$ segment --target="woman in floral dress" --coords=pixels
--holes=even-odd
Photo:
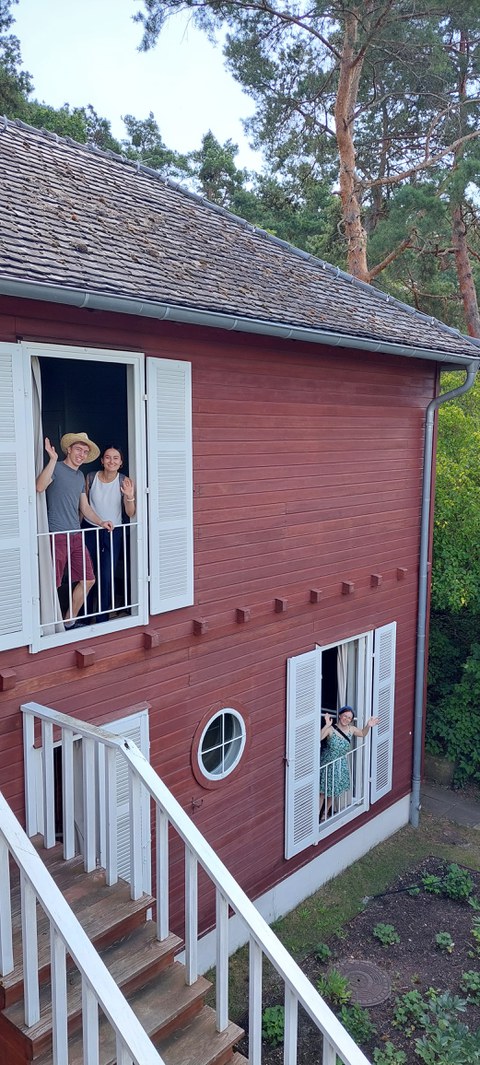
[[[320,771],[320,821],[326,819],[332,806],[333,800],[350,788],[351,784],[347,755],[350,749],[353,736],[365,737],[371,727],[378,723],[378,717],[371,717],[361,730],[353,725],[354,712],[351,706],[344,706],[338,712],[338,720],[334,723],[331,714],[325,714],[324,723],[321,730]]]

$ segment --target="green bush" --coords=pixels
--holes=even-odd
[[[480,783],[480,746],[478,742],[480,727],[480,644],[473,643],[469,654],[463,666],[461,677],[448,694],[441,698],[436,707],[431,707],[427,716],[427,748],[431,753],[443,755],[455,763],[455,772],[454,781],[459,787],[468,780]]]
[[[284,1035],[284,1028],[285,1024],[284,1013],[284,1008],[281,1004],[269,1007],[266,1007],[262,1015],[262,1037],[269,1045],[275,1046],[283,1042]]]
[[[387,924],[380,922],[373,928],[372,934],[376,938],[385,946],[393,945],[400,942],[400,937],[392,924]]]
[[[357,1044],[361,1045],[369,1041],[377,1031],[375,1024],[372,1021],[369,1012],[356,1003],[342,1006],[339,1019]]]
[[[450,953],[452,953],[454,947],[454,943],[451,936],[449,932],[440,932],[436,934],[435,941],[438,948],[443,951]]]
[[[410,1036],[416,1028],[420,1028],[428,1007],[428,1003],[416,989],[414,989],[395,999],[395,1009],[392,1022],[393,1026],[403,1030],[406,1035]]]
[[[333,968],[324,976],[322,975],[317,982],[317,989],[321,995],[331,1003],[340,1006],[347,1004],[350,1000],[351,996],[351,991],[348,979],[341,974],[337,969]]]
[[[480,1004],[480,972],[477,970],[470,970],[462,973],[460,985],[463,991],[465,991],[470,999],[477,1004]]]
[[[320,963],[324,963],[330,959],[332,955],[332,952],[329,946],[325,943],[319,943],[314,951],[316,960]]]
[[[393,1043],[388,1040],[383,1048],[375,1048],[373,1051],[373,1057],[375,1065],[403,1065],[407,1060],[405,1052],[394,1047]]]

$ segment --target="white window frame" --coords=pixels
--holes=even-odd
[[[202,775],[206,780],[215,782],[227,779],[239,764],[243,755],[245,749],[247,736],[246,729],[246,723],[239,711],[231,707],[227,706],[217,711],[206,723],[201,734],[198,746],[197,760],[199,769]],[[238,754],[233,762],[227,769],[222,772],[214,773],[208,772],[203,763],[202,758],[202,747],[205,736],[208,730],[216,719],[220,717],[224,719],[226,715],[230,715],[236,719],[240,724],[240,736],[234,739],[240,739]],[[224,748],[225,742],[223,738],[220,750]]]
[[[27,645],[35,653],[48,648],[72,644],[148,623],[149,615],[193,604],[193,507],[191,363],[176,360],[147,357],[141,352],[67,345],[21,342],[0,345],[0,353],[6,356],[4,364],[7,370],[11,359],[13,382],[7,381],[13,406],[13,434],[7,424],[4,440],[0,443],[7,464],[15,457],[17,493],[11,508],[12,515],[1,542],[6,568],[11,554],[11,543],[21,556],[21,586],[16,603],[22,617],[15,630],[0,636],[0,650]],[[137,531],[133,578],[137,592],[137,613],[79,629],[41,635],[39,577],[37,561],[37,534],[31,376],[31,360],[34,356],[110,363],[127,367],[127,412],[129,447],[129,464],[136,481],[137,510],[135,518]],[[169,454],[175,466],[168,492],[164,490],[165,480],[159,485],[157,470],[163,459],[163,470],[168,469]],[[147,516],[147,499],[152,489],[156,508]],[[153,386],[151,398],[146,394],[145,376]],[[153,570],[148,569],[149,539]],[[182,536],[184,546],[175,553],[175,544],[179,544]],[[4,367],[0,357],[0,381]],[[150,476],[147,488],[147,463]]]
[[[392,783],[396,622],[380,628],[314,648],[287,661],[287,722],[285,832],[285,858],[290,858],[327,837],[369,810],[372,804],[391,790]],[[372,714],[380,717],[378,729],[368,731],[364,739],[356,741],[364,744],[362,780],[357,802],[340,811],[319,825],[318,803],[320,764],[320,735],[322,707],[321,694],[322,654],[330,648],[357,642],[361,651],[357,665],[355,706],[357,726],[361,728]],[[304,706],[298,704],[297,683],[302,671],[312,676],[303,694]],[[381,760],[381,773],[377,774],[376,767],[379,756]]]

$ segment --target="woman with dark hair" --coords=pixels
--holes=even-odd
[[[353,736],[365,737],[371,727],[378,723],[378,717],[371,717],[362,729],[353,725],[354,712],[351,706],[344,706],[338,712],[337,722],[333,722],[332,716],[326,712],[321,730],[320,771],[320,822],[328,816],[334,799],[349,789],[351,785],[350,774],[347,756],[350,749]]]
[[[102,452],[100,458],[102,469],[88,474],[86,480],[86,494],[91,506],[105,519],[111,521],[114,526],[112,534],[103,530],[88,535],[91,542],[89,547],[97,579],[98,608],[99,612],[95,620],[101,622],[108,619],[107,612],[115,610],[115,593],[114,584],[115,572],[122,547],[124,534],[123,529],[124,515],[129,519],[133,518],[136,510],[134,481],[129,477],[120,472],[124,460],[121,449],[114,444],[109,444]]]

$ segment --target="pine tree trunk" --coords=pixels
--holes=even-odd
[[[336,136],[339,154],[339,181],[343,220],[348,252],[348,269],[353,276],[368,282],[370,278],[367,261],[367,235],[362,221],[361,200],[356,171],[356,157],[354,141],[354,115],[358,94],[358,88],[363,61],[354,55],[358,34],[357,23],[358,9],[354,8],[346,20],[337,94],[335,106],[335,118]]]
[[[467,331],[470,336],[480,337],[480,315],[476,292],[467,244],[467,230],[462,215],[461,204],[452,206],[452,223],[453,245],[459,288],[463,305]]]

